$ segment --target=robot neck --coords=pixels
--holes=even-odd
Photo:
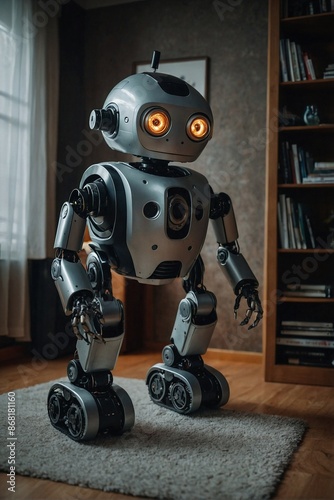
[[[189,175],[189,172],[185,169],[181,167],[177,166],[169,165],[169,161],[152,159],[147,158],[143,158],[141,162],[130,163],[131,166],[141,171],[143,171],[149,174],[164,177],[183,177]]]

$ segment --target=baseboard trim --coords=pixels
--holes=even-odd
[[[206,359],[216,357],[218,357],[227,361],[243,362],[250,363],[258,364],[262,364],[263,360],[263,355],[262,353],[246,351],[238,351],[230,350],[215,348],[209,348],[205,356]],[[145,342],[141,350],[148,350],[151,352],[161,352],[165,344],[158,342]]]
[[[228,350],[216,348],[209,348],[205,356],[206,358],[213,357],[218,357],[227,361],[242,362],[258,364],[262,364],[263,360],[263,354],[261,353],[245,351],[240,351]]]

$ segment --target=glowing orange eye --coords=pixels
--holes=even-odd
[[[209,135],[210,129],[210,123],[208,119],[204,116],[200,115],[192,116],[187,125],[187,133],[190,138],[194,140],[199,141],[205,139]]]
[[[148,133],[154,136],[161,136],[165,134],[169,130],[170,126],[170,120],[169,116],[165,110],[159,109],[152,110],[145,116],[144,123],[145,128]]]

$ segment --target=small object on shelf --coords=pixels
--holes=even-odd
[[[310,106],[306,106],[306,107],[303,118],[306,125],[319,125],[320,121],[320,119],[318,115],[318,111],[317,107],[313,105],[308,105]]]

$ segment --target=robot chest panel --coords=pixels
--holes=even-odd
[[[167,177],[149,174],[135,169],[124,168],[119,170],[123,183],[126,201],[126,244],[131,256],[134,266],[136,277],[140,280],[154,279],[160,277],[183,277],[189,272],[201,249],[205,239],[209,217],[210,201],[210,193],[208,183],[204,176],[193,171],[185,170],[186,175],[179,177]]]

